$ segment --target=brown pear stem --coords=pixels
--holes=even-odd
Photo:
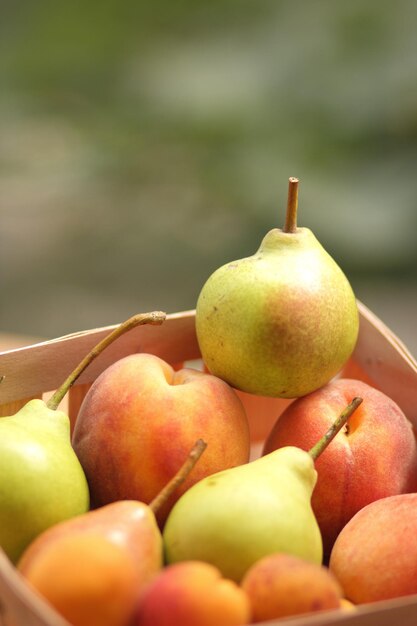
[[[186,460],[175,475],[165,486],[149,504],[150,509],[156,514],[174,492],[185,480],[188,476],[203,453],[207,446],[207,445],[202,439],[198,439],[191,450]]]
[[[357,408],[362,402],[362,398],[356,396],[347,406],[325,434],[308,452],[313,459],[315,461],[326,448]]]
[[[61,386],[56,390],[47,403],[49,409],[55,410],[69,389],[81,374],[93,360],[113,342],[126,332],[139,325],[147,324],[156,325],[162,324],[166,317],[166,313],[159,311],[138,314],[130,318],[121,324],[95,346],[86,356],[67,378]]]
[[[297,230],[297,220],[298,198],[298,191],[299,179],[290,176],[289,180],[288,193],[287,205],[286,218],[284,227],[283,231],[287,233],[295,233]]]

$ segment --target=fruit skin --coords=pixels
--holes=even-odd
[[[127,626],[131,619],[137,604],[139,584],[137,569],[130,553],[104,536],[90,533],[79,535],[65,535],[57,544],[48,544],[31,564],[26,573],[26,581],[34,588],[67,620],[74,626]]]
[[[297,448],[287,447],[245,465],[217,473],[202,480],[187,491],[174,506],[166,523],[163,535],[167,563],[190,560],[200,560],[211,563],[221,571],[224,576],[239,582],[249,567],[263,556],[276,552],[289,552],[316,563],[322,563],[322,542],[318,526],[310,505],[311,494],[316,481],[316,473],[311,455]]]
[[[34,586],[75,626],[119,626],[125,626],[127,617],[132,615],[139,594],[150,580],[163,566],[162,538],[154,514],[146,504],[134,501],[122,501],[108,505],[53,526],[43,533],[27,548],[18,564],[19,572]]]
[[[344,589],[345,596],[355,604],[359,604],[395,598],[417,593],[417,494],[413,493],[387,497],[374,502],[361,509],[348,523],[340,533],[334,545],[330,559],[329,567]]]
[[[311,563],[288,554],[278,553],[265,557],[253,565],[246,574],[241,584],[242,588],[250,599],[253,622],[258,622],[307,613],[340,608],[342,597],[342,589],[334,576],[323,566]]]
[[[203,359],[210,371],[238,389],[254,394],[290,398],[302,396],[324,385],[339,371],[350,356],[356,343],[359,325],[358,311],[354,294],[346,276],[317,240],[309,229],[299,227],[295,233],[287,233],[274,228],[264,238],[258,251],[252,256],[226,264],[213,273],[202,288],[196,307],[196,331]]]
[[[232,581],[222,578],[218,569],[206,563],[190,561],[168,566],[153,580],[141,596],[135,622],[135,626],[213,626],[240,626],[249,622],[250,618],[250,612],[248,599],[246,595],[238,585]]]
[[[73,432],[73,445],[87,476],[94,505],[99,506],[116,500],[133,499],[149,503],[174,475],[197,439],[203,438],[208,448],[188,478],[158,514],[158,520],[162,523],[176,499],[195,482],[207,475],[223,469],[248,462],[250,448],[248,421],[242,404],[233,390],[222,380],[197,370],[183,369],[175,372],[171,366],[156,356],[142,353],[129,356],[118,361],[103,372],[91,387],[82,404]]]
[[[350,379],[339,379],[312,393],[291,403],[278,419],[264,445],[264,455],[282,446],[295,445],[307,450],[314,444],[318,437],[334,420],[344,406],[355,396],[363,397],[363,402],[349,420],[347,428],[341,430],[333,441],[316,462],[318,478],[312,497],[312,505],[322,533],[325,555],[329,555],[337,535],[356,512],[372,501],[388,496],[417,490],[417,445],[412,425],[394,401],[380,391],[361,381]]]
[[[36,399],[30,401],[13,416],[0,418],[0,545],[12,562],[16,562],[24,550],[35,537],[51,526],[61,521],[87,511],[89,507],[89,490],[83,470],[71,446],[69,418],[63,412],[49,409],[42,400]]]
[[[120,501],[102,507],[57,524],[47,530],[35,539],[25,551],[18,563],[18,569],[26,577],[41,556],[43,552],[50,549],[54,550],[67,537],[90,536],[95,535],[104,537],[131,555],[135,562],[138,575],[138,584],[144,585],[163,566],[163,553],[162,538],[154,515],[150,508],[143,503],[134,501]]]
[[[357,609],[357,607],[350,601],[345,598],[341,598],[340,605],[341,610],[349,612],[358,610]]]

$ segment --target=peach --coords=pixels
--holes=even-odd
[[[400,597],[417,593],[417,493],[386,497],[372,503],[360,510],[342,530],[335,543],[331,554],[329,567],[342,586],[346,597],[355,604],[359,604]]]
[[[123,358],[104,371],[91,387],[82,404],[73,432],[73,445],[88,478],[92,500],[95,506],[122,499],[133,499],[148,503],[172,477],[183,462],[195,441],[200,437],[208,444],[207,449],[194,470],[157,516],[161,525],[178,497],[194,483],[207,475],[248,461],[250,449],[248,420],[243,405],[232,388],[223,381],[207,373],[187,368],[176,371],[167,363],[155,355],[140,353]]]
[[[362,508],[371,502],[387,496],[415,491],[417,487],[417,445],[414,431],[410,422],[395,402],[380,391],[361,381],[352,379],[339,379],[289,405],[276,422],[264,446],[264,454],[283,446],[294,445],[307,451],[318,441],[348,402],[356,396],[363,398],[363,402],[350,419],[347,425],[336,437],[315,463],[319,478],[312,497],[312,506],[322,533],[325,555],[329,555],[336,537],[348,521]]]
[[[134,612],[138,597],[138,578],[136,568],[130,555],[127,551],[102,536],[94,534],[68,535],[57,544],[52,543],[45,547],[26,572],[26,579],[64,618],[74,626],[127,626]]]
[[[187,561],[168,566],[154,578],[144,591],[140,599],[135,622],[136,626],[214,626],[239,626],[248,623],[250,618],[249,600],[242,589],[233,581],[223,578],[219,570],[210,564],[197,561]]]
[[[312,563],[291,555],[282,553],[275,553],[259,560],[249,569],[241,583],[242,588],[249,597],[253,621],[258,622],[325,610],[341,608],[342,589],[334,576],[323,566]]]

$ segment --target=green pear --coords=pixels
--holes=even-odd
[[[208,476],[191,487],[175,504],[167,520],[163,533],[166,559],[168,563],[190,560],[200,560],[208,562],[220,569],[224,576],[239,582],[251,565],[266,555],[278,552],[288,553],[318,564],[322,562],[323,553],[321,534],[311,506],[311,497],[317,478],[314,462],[361,402],[361,398],[355,398],[346,408],[322,439],[308,452],[292,446],[287,446],[249,463]]]
[[[86,478],[79,462],[70,444],[70,426],[68,416],[63,412],[49,409],[43,401],[35,399],[30,401],[16,415],[0,418],[0,473],[1,477],[0,498],[0,545],[12,561],[16,562],[23,550],[33,538],[45,529],[59,521],[86,512],[89,506],[89,493]]]
[[[283,229],[272,229],[264,238],[257,252],[252,256],[229,263],[214,271],[201,290],[196,307],[196,330],[202,357],[211,373],[223,379],[236,388],[254,394],[287,398],[302,396],[324,385],[339,371],[351,355],[357,340],[359,321],[356,299],[346,276],[309,229],[296,227],[298,179],[290,178],[286,223]]]
[[[0,545],[12,562],[17,562],[22,552],[35,537],[51,526],[61,521],[86,512],[89,507],[89,492],[85,474],[71,445],[69,418],[64,412],[56,409],[70,387],[93,359],[123,333],[137,325],[145,323],[160,324],[166,315],[158,312],[149,314],[140,314],[127,320],[106,337],[88,354],[47,402],[37,399],[29,401],[14,415],[0,418]]]

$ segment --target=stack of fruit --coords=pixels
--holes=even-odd
[[[196,307],[196,332],[205,369],[175,368],[154,354],[137,353],[116,361],[95,380],[82,404],[71,436],[68,416],[56,409],[63,397],[89,363],[116,338],[138,324],[163,324],[165,315],[159,312],[134,316],[110,334],[80,364],[47,403],[33,399],[14,416],[0,419],[0,545],[25,578],[72,626],[236,626],[329,609],[352,610],[355,605],[417,593],[415,534],[417,530],[417,443],[411,423],[392,399],[364,381],[338,377],[356,345],[359,321],[355,297],[346,277],[309,230],[296,227],[298,180],[290,179],[285,228],[269,231],[255,255],[229,264],[216,271],[203,287]],[[294,399],[280,415],[265,441],[260,458],[250,461],[250,430],[240,391],[264,397]]]

